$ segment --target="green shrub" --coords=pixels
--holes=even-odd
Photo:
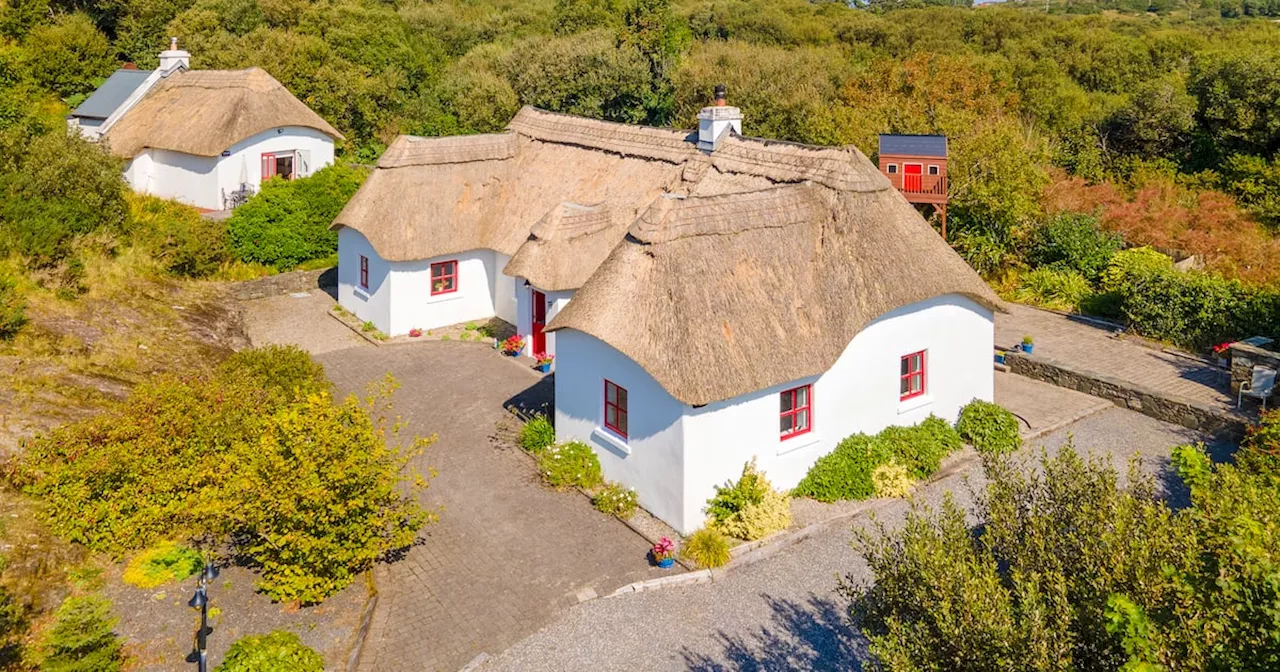
[[[979,453],[986,454],[1001,454],[1013,452],[1021,447],[1020,426],[1017,417],[997,404],[976,399],[962,408],[957,426],[958,431],[962,439],[972,444]]]
[[[731,559],[729,540],[717,530],[709,525],[696,531],[684,541],[681,551],[682,557],[701,569],[721,567],[728,563]]]
[[[366,177],[366,172],[357,168],[336,164],[325,168],[308,177],[295,180],[270,179],[263,183],[258,193],[237,209],[227,221],[228,232],[233,253],[241,261],[272,266],[282,270],[290,269],[305,261],[335,254],[337,247],[337,232],[329,230],[329,226]]]
[[[1101,289],[1106,292],[1116,292],[1126,288],[1139,278],[1155,273],[1173,270],[1173,260],[1168,256],[1149,247],[1138,247],[1120,251],[1113,255],[1109,264],[1102,272],[1100,280]]]
[[[559,446],[548,448],[541,452],[539,458],[539,469],[546,483],[557,490],[564,490],[572,487],[593,488],[601,484],[603,480],[598,457],[590,447],[583,443],[574,441]]]
[[[25,314],[26,300],[14,279],[0,272],[0,340],[7,340],[16,335],[27,322]]]
[[[798,485],[792,491],[792,496],[806,496],[827,503],[842,500],[859,500],[871,497],[874,492],[872,474],[875,468],[889,461],[893,457],[886,443],[876,441],[874,437],[863,434],[855,434],[841,441],[832,452],[818,459]]]
[[[205,536],[234,543],[234,551],[260,569],[260,588],[274,599],[307,603],[321,600],[346,586],[383,553],[409,544],[429,515],[416,504],[415,494],[426,482],[402,472],[410,456],[430,442],[418,439],[407,455],[387,446],[384,403],[394,384],[390,381],[372,392],[366,404],[352,397],[336,402],[325,389],[296,387],[288,391],[276,386],[313,378],[319,371],[299,364],[296,350],[280,348],[271,353],[241,353],[216,372],[184,377],[164,376],[135,388],[130,397],[107,413],[59,428],[29,443],[18,473],[28,493],[42,500],[41,518],[58,536],[116,556],[166,540]]]
[[[904,498],[910,494],[916,483],[907,468],[892,461],[875,467],[872,474],[875,496],[881,498]]]
[[[203,217],[195,208],[178,202],[130,192],[126,198],[130,210],[129,227],[133,238],[147,245],[156,260],[172,274],[189,277],[203,277],[215,273],[222,265],[230,260],[226,222]]]
[[[1123,242],[1120,236],[1102,231],[1094,217],[1076,213],[1064,213],[1054,216],[1047,224],[1035,230],[1027,261],[1035,267],[1044,267],[1063,272],[1066,276],[1077,275],[1085,279],[1085,286],[1097,280],[1112,258],[1122,248]]]
[[[638,506],[638,495],[634,489],[628,488],[619,483],[609,482],[592,498],[592,503],[598,511],[625,519],[631,518]]]
[[[716,488],[716,493],[708,502],[706,511],[709,516],[709,525],[724,534],[746,540],[759,539],[788,527],[791,521],[789,502],[785,495],[776,491],[752,460],[744,466],[742,475],[737,482],[730,482]]]
[[[534,416],[522,426],[519,439],[521,447],[528,452],[536,453],[541,451],[555,443],[555,428],[546,416],[540,414]]]
[[[102,595],[69,596],[54,613],[54,623],[41,642],[39,667],[42,672],[117,672],[123,668],[122,643],[113,630],[118,620],[113,616],[110,601]]]
[[[1262,414],[1258,423],[1250,426],[1235,455],[1236,462],[1243,468],[1259,473],[1268,473],[1280,475],[1280,410],[1271,410]]]
[[[1093,295],[1093,288],[1085,277],[1076,271],[1042,267],[1020,276],[1019,285],[1015,292],[1015,297],[1018,301],[1064,312],[1077,312]]]
[[[319,653],[303,644],[295,633],[286,631],[276,631],[269,634],[245,636],[235,641],[228,650],[223,661],[214,672],[324,672],[324,659]]]
[[[199,552],[189,547],[167,540],[135,555],[126,566],[123,576],[125,582],[140,588],[149,589],[174,581],[178,581],[194,575],[203,568],[204,560]]]
[[[219,376],[226,380],[253,379],[264,389],[288,396],[299,396],[315,392],[325,392],[331,390],[331,384],[325,375],[323,366],[314,360],[306,351],[295,345],[269,345],[244,350],[231,354],[219,367]]]
[[[958,432],[948,423],[935,415],[931,415],[917,425],[909,427],[890,426],[877,435],[876,441],[884,443],[897,462],[908,468],[914,478],[921,479],[927,478],[937,471],[944,457],[960,448],[963,443]]]

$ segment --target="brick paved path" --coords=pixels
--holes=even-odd
[[[423,471],[429,464],[440,471],[422,498],[428,506],[442,506],[440,522],[424,527],[425,543],[412,549],[404,560],[379,566],[376,575],[380,597],[359,669],[381,672],[439,670],[454,672],[482,652],[494,655],[550,622],[587,587],[602,595],[624,584],[658,575],[646,563],[647,542],[615,520],[597,512],[578,493],[557,493],[542,487],[526,455],[490,443],[505,402],[540,381],[534,372],[479,345],[455,342],[426,342],[400,346],[358,347],[317,356],[342,391],[362,391],[366,383],[392,371],[402,385],[393,400],[395,410],[418,435],[438,434],[439,439],[416,466]]]
[[[1031,335],[1035,342],[1034,353],[1071,365],[1078,370],[1096,373],[1139,384],[1158,391],[1214,406],[1235,408],[1228,392],[1228,378],[1226,372],[1196,359],[1147,347],[1132,341],[1114,337],[1112,329],[1079,319],[1016,304],[1007,304],[1011,313],[996,315],[996,347],[1009,348],[1020,342],[1024,335]]]

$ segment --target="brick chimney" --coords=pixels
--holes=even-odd
[[[716,86],[714,92],[714,105],[703,108],[698,115],[699,122],[698,141],[697,145],[699,149],[709,152],[714,150],[729,131],[742,135],[742,114],[739,108],[730,106],[726,104],[727,88],[722,84]]]
[[[176,37],[171,37],[170,42],[169,49],[159,53],[159,69],[167,74],[180,66],[182,69],[189,69],[190,53],[178,49],[178,41]]]

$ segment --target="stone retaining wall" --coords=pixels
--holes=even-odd
[[[237,300],[251,300],[321,288],[337,286],[337,279],[336,267],[326,269],[288,272],[236,283],[230,285],[230,292]]]
[[[1252,368],[1256,365],[1280,371],[1280,353],[1243,343],[1233,343],[1230,347],[1231,395],[1237,395],[1243,382],[1252,381]]]
[[[1240,436],[1249,422],[1247,417],[1224,408],[1216,408],[1130,382],[1091,372],[1082,371],[1045,357],[1011,352],[1006,354],[1006,362],[1013,373],[1106,399],[1121,407],[1136,411],[1163,421],[1202,431],[1213,433],[1224,430]]]

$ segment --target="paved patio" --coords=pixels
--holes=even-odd
[[[421,499],[429,507],[441,507],[439,522],[423,529],[424,544],[413,547],[401,561],[379,565],[375,574],[380,596],[359,669],[392,672],[400,670],[457,670],[481,653],[496,654],[550,622],[562,609],[577,602],[577,593],[588,588],[602,595],[624,584],[658,575],[646,561],[647,541],[617,521],[595,511],[581,494],[552,492],[539,482],[531,462],[517,449],[494,445],[495,428],[509,399],[546,392],[541,389],[529,392],[542,378],[522,365],[475,343],[428,342],[405,345],[349,348],[316,356],[341,391],[357,392],[390,371],[402,385],[392,401],[410,433],[438,435],[438,441],[413,465],[423,472],[434,466],[439,473]]]
[[[1152,348],[1127,338],[1116,338],[1113,327],[1076,316],[1069,316],[1011,303],[1008,314],[997,314],[995,346],[1006,350],[1021,342],[1025,334],[1034,338],[1034,354],[1069,364],[1077,370],[1108,376],[1221,409],[1234,408],[1234,399],[1229,397],[1227,373],[1199,359],[1174,352]]]

